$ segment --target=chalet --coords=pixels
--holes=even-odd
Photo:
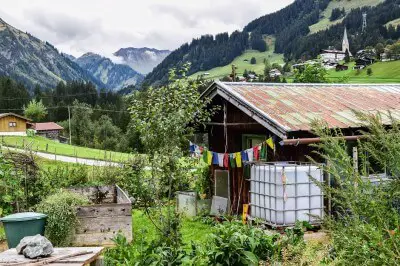
[[[4,136],[8,135],[15,136],[22,136],[26,135],[26,131],[28,128],[28,124],[31,120],[29,119],[14,113],[1,113],[0,116],[0,135]]]
[[[37,135],[45,137],[51,139],[59,139],[60,134],[61,132],[64,128],[57,124],[53,122],[47,122],[43,123],[35,123],[33,124],[33,128],[36,132]]]
[[[269,76],[272,78],[274,78],[282,76],[282,73],[277,69],[271,69],[269,72]]]
[[[331,49],[327,49],[325,50],[321,50],[321,51],[320,55],[323,62],[333,62],[331,61],[337,62],[345,59],[345,57],[346,53],[342,51],[338,50]]]
[[[319,142],[320,139],[312,133],[311,122],[317,119],[324,120],[331,129],[337,128],[341,129],[349,145],[356,145],[356,141],[359,137],[361,125],[353,111],[372,113],[390,111],[393,117],[400,118],[400,85],[363,85],[331,84],[279,84],[257,83],[224,83],[219,81],[214,83],[201,95],[211,100],[210,105],[221,107],[207,125],[204,133],[208,134],[208,140],[209,150],[218,153],[235,153],[249,149],[268,139],[272,139],[274,143],[274,150],[269,148],[265,159],[270,162],[308,162],[307,156],[314,156],[313,149],[309,144]],[[238,167],[234,168],[229,165],[225,168],[217,165],[211,165],[214,177],[222,172],[228,175],[230,187],[230,201],[234,210],[240,210],[242,205],[250,203],[249,192],[249,183],[244,176],[245,171]]]

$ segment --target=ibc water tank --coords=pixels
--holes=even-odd
[[[324,213],[323,206],[323,194],[320,188],[313,182],[312,178],[320,182],[323,182],[323,171],[318,165],[304,165],[277,163],[259,163],[251,166],[250,195],[250,214],[251,218],[259,218],[265,220],[267,224],[274,226],[286,226],[295,224],[296,220],[309,222],[314,225],[319,219],[314,217],[315,216],[322,218]]]

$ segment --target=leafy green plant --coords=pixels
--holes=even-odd
[[[328,261],[342,265],[396,265],[400,258],[400,239],[399,235],[400,217],[396,204],[398,200],[399,183],[400,137],[398,126],[398,122],[388,116],[393,122],[393,128],[383,126],[381,115],[367,115],[357,114],[366,130],[361,133],[366,137],[357,142],[362,155],[361,171],[354,169],[353,159],[348,152],[348,147],[345,141],[337,136],[342,136],[341,132],[333,132],[327,129],[323,123],[314,123],[315,132],[323,139],[322,143],[316,145],[319,149],[318,154],[327,161],[325,170],[330,176],[334,186],[319,184],[327,196],[331,199],[334,216],[325,218],[325,226],[330,232],[332,239],[332,251]],[[391,181],[374,184],[364,177],[367,173],[367,169],[372,163],[384,169],[389,169]]]
[[[85,197],[76,193],[60,190],[59,192],[48,197],[37,206],[36,210],[47,215],[46,235],[54,246],[67,246],[71,243],[75,228],[78,222],[76,210],[76,206],[89,204],[89,200]]]
[[[192,249],[193,249],[191,258],[192,262],[197,262],[201,261],[205,265],[257,265],[261,261],[269,261],[272,257],[277,249],[276,242],[279,236],[259,228],[248,225],[244,225],[239,222],[234,221],[232,222],[226,222],[216,225],[214,232],[209,237],[208,241],[204,247],[200,247],[196,245],[192,245]]]

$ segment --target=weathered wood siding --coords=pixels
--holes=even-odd
[[[98,189],[102,192],[108,192],[101,204],[77,207],[77,216],[79,221],[79,225],[76,229],[75,236],[73,244],[77,246],[95,246],[99,245],[106,246],[110,246],[114,244],[112,240],[119,232],[126,237],[128,241],[132,241],[133,237],[132,230],[132,211],[131,202],[126,193],[121,190],[118,186],[104,186],[102,187],[75,188],[70,190],[87,196],[88,198],[93,199],[93,195]]]
[[[3,117],[0,118],[0,132],[25,132],[27,128],[27,121],[18,117],[11,115]],[[14,122],[16,123],[16,127],[10,127],[9,124],[10,122]]]

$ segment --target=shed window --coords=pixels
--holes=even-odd
[[[9,122],[9,127],[16,127],[17,125],[17,123],[15,122]]]

